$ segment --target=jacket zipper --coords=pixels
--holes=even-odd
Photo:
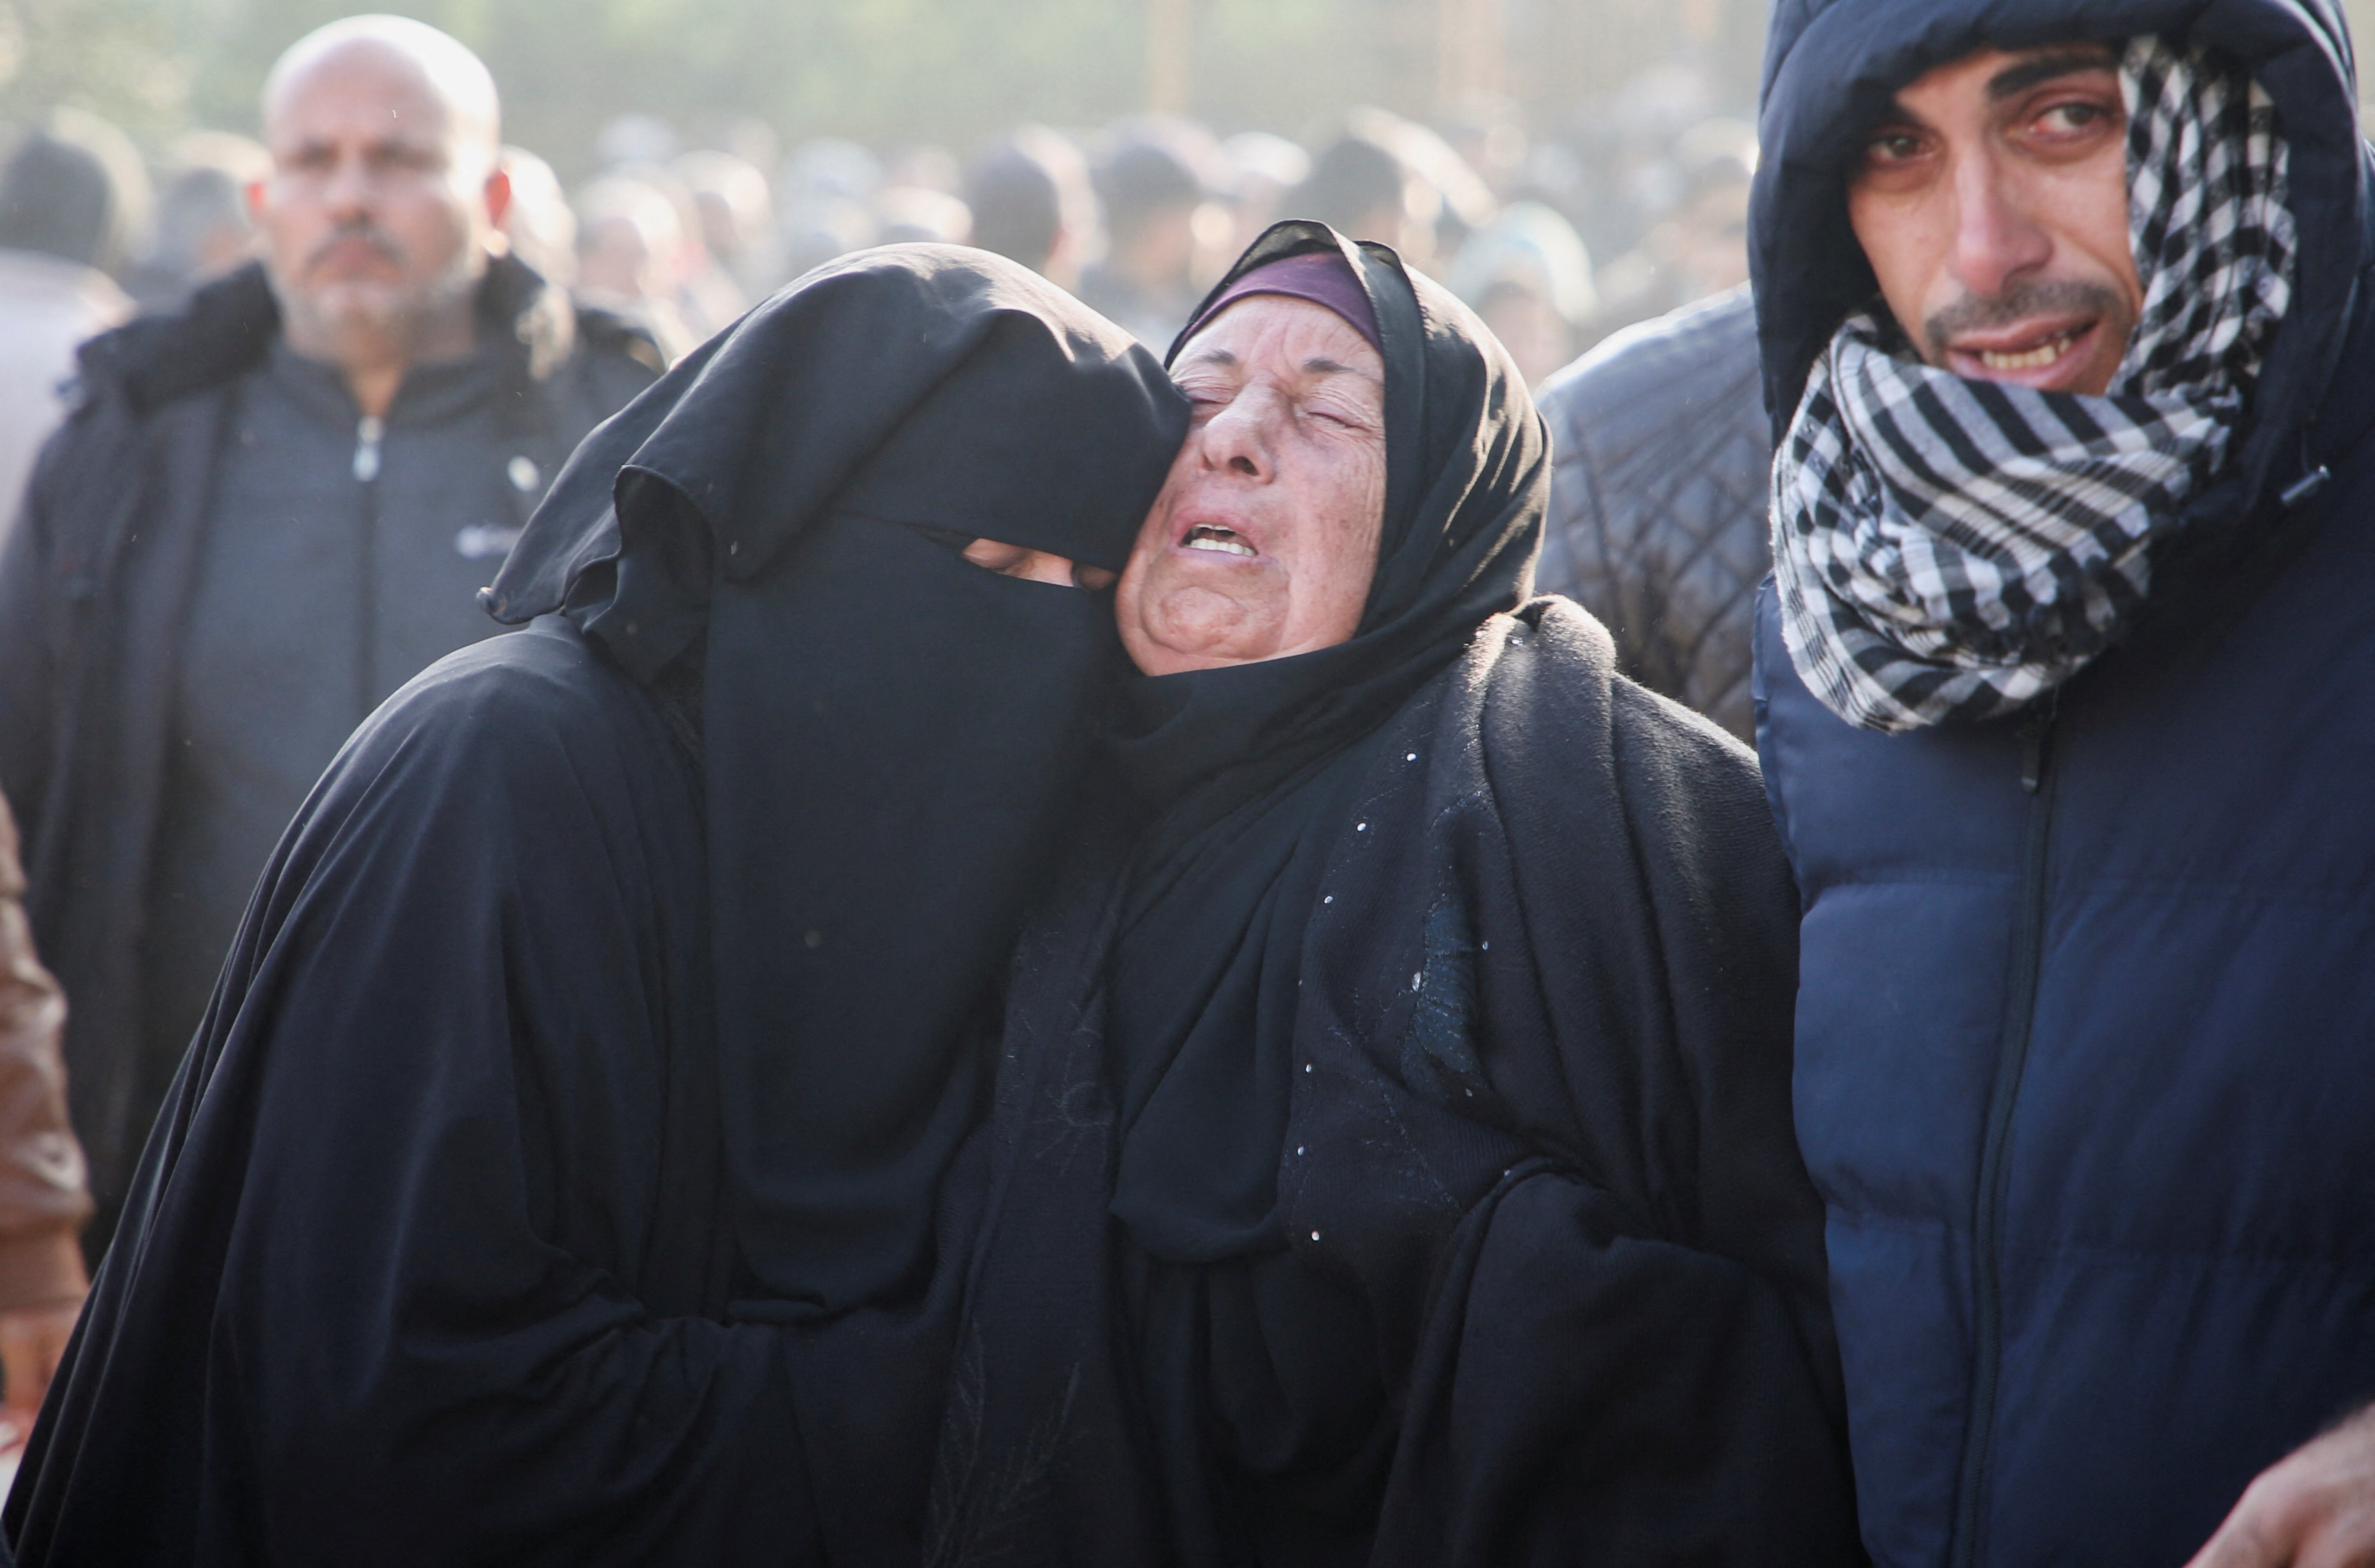
[[[2054,804],[2051,743],[2058,691],[2021,726],[2021,785],[2029,798],[2015,961],[1985,1129],[1976,1200],[1973,1248],[1977,1316],[1971,1400],[1958,1482],[1951,1561],[1955,1568],[1974,1568],[1979,1562],[1982,1501],[1989,1477],[2002,1350],[2001,1230],[2008,1190],[2011,1131],[2030,1043],[2044,941],[2050,840]]]
[[[356,621],[356,723],[368,716],[374,705],[373,667],[376,645],[376,578],[379,515],[377,487],[382,466],[382,442],[385,428],[382,418],[366,414],[358,421],[351,471],[360,491],[360,591]]]

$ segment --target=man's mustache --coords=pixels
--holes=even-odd
[[[366,219],[343,223],[320,244],[308,259],[308,270],[322,264],[335,246],[352,242],[358,242],[367,245],[391,264],[400,266],[406,262],[406,252],[399,242]]]
[[[1962,333],[2008,327],[2032,316],[2054,314],[2089,314],[2105,317],[2116,315],[2122,304],[2117,292],[2106,284],[2081,280],[2063,279],[2021,282],[1999,296],[1989,298],[1967,295],[1928,317],[1923,328],[1933,360],[1943,360],[1954,337]]]

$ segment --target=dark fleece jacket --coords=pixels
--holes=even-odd
[[[150,906],[179,659],[236,385],[260,363],[278,333],[278,311],[262,265],[254,264],[201,290],[180,313],[138,319],[84,346],[73,414],[45,447],[0,568],[0,781],[23,826],[28,910],[38,944],[70,998],[65,1050],[74,1116],[103,1214],[120,1199],[155,1107],[140,1069],[145,1000],[141,958]],[[614,318],[578,311],[519,262],[497,260],[480,290],[481,341],[499,345],[505,384],[495,416],[544,475],[552,474],[584,433],[649,383],[658,361],[647,340]]]

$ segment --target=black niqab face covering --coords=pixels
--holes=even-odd
[[[732,1213],[744,1263],[764,1298],[749,1315],[826,1314],[893,1296],[928,1267],[937,1183],[978,1114],[997,1027],[997,988],[1024,907],[1056,853],[1115,648],[1108,597],[994,574],[962,559],[963,542],[984,536],[1118,570],[1187,427],[1186,401],[1128,336],[1024,269],[976,250],[900,245],[848,257],[795,283],[682,362],[580,447],[486,597],[497,618],[514,622],[559,609],[646,685],[699,668],[698,737],[705,776],[716,1055]]]
[[[1289,221],[1266,232],[1213,290],[1216,300],[1249,271],[1290,256],[1332,250],[1348,261],[1373,305],[1386,371],[1387,487],[1377,570],[1358,631],[1345,643],[1290,657],[1128,681],[1122,726],[1108,741],[1113,762],[1155,817],[1138,850],[1110,968],[1110,1021],[1124,1135],[1113,1208],[1140,1248],[1165,1261],[1198,1264],[1276,1248],[1276,1175],[1288,1108],[1291,1039],[1303,936],[1334,823],[1328,808],[1352,782],[1342,760],[1460,651],[1490,615],[1517,607],[1530,595],[1548,481],[1547,439],[1519,375],[1476,318],[1432,281],[1411,276],[1387,247],[1351,243],[1319,223]]]

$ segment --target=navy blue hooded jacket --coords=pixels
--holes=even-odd
[[[1790,665],[1767,587],[1759,611],[1757,709],[1767,786],[1804,900],[1795,1094],[1803,1152],[1827,1206],[1827,1240],[1865,1540],[1880,1565],[2181,1564],[2261,1470],[2375,1394],[2375,312],[2369,304],[2367,175],[2344,25],[2332,0],[1779,0],[1769,41],[1752,246],[1768,399],[1778,426],[1793,412],[1810,365],[1846,313],[1875,291],[1845,216],[1844,177],[1865,133],[1898,88],[1978,47],[2187,34],[2238,56],[2272,93],[2286,139],[2301,260],[2295,299],[2267,360],[2248,429],[2156,568],[2153,597],[2133,634],[2026,715],[1895,737],[1854,729],[1813,699]]]

